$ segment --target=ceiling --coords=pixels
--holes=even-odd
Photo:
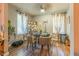
[[[49,3],[50,6],[46,7],[47,8],[45,12],[43,13],[39,10],[41,10],[40,5],[41,7],[42,3],[13,3],[11,4],[19,8],[23,11],[32,15],[39,15],[49,13],[62,12],[66,12],[68,10],[69,6],[69,4],[65,3],[51,3],[53,4]],[[43,4],[44,4],[44,3],[43,2]],[[46,6],[47,6],[47,5],[46,4]]]

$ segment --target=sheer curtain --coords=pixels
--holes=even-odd
[[[57,14],[53,15],[53,33],[55,33],[59,32],[60,34],[64,34],[65,32],[65,28],[64,27],[65,23],[64,22],[65,18],[63,14]]]
[[[23,25],[22,23],[22,29],[23,33],[27,33],[27,24],[28,16],[25,16],[25,14],[23,14],[23,20],[22,18],[23,23],[22,21]]]
[[[28,18],[29,17],[25,16],[25,14],[23,14],[17,13],[17,34],[23,34],[27,33],[27,22]]]

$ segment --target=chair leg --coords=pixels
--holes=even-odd
[[[28,47],[28,42],[27,44],[27,49]]]
[[[48,55],[50,55],[50,45],[48,45]]]
[[[34,46],[33,48],[34,45],[32,43],[32,51],[34,51]]]
[[[43,49],[43,45],[41,45],[40,55],[40,57]]]

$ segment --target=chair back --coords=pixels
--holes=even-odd
[[[39,42],[40,45],[50,45],[51,43],[51,37],[40,37]]]

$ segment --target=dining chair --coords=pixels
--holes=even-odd
[[[41,49],[40,53],[42,53],[42,51],[44,48],[44,46],[47,46],[48,50],[48,52],[51,46],[51,37],[40,37],[39,42],[40,46],[41,44]]]

